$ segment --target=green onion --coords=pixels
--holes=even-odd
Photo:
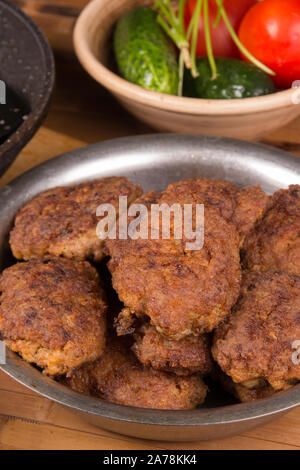
[[[202,0],[197,0],[197,2],[191,22],[192,24],[191,35],[192,33],[191,48],[191,73],[194,78],[196,78],[200,75],[197,69],[196,60],[196,52],[198,37],[198,29],[199,19],[201,15],[202,4]]]
[[[223,19],[230,34],[232,38],[232,39],[238,48],[246,58],[260,69],[268,74],[272,75],[276,75],[275,72],[261,62],[252,55],[241,42],[238,37],[235,31],[230,22],[226,12],[222,4],[223,4],[223,0],[216,0],[217,3],[219,7],[220,14]]]
[[[210,30],[209,19],[209,7],[208,0],[204,0],[204,24],[205,38],[207,54],[208,60],[211,68],[212,74],[212,80],[214,80],[218,77],[216,63],[214,57],[211,40]]]
[[[221,6],[223,6],[223,0],[220,0],[220,4],[219,5],[218,10],[213,26],[215,28],[217,27],[221,19]]]

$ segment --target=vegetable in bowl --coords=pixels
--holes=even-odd
[[[216,57],[240,58],[239,50],[232,38],[224,21],[219,21],[216,24],[216,19],[218,19],[218,2],[215,0],[208,0],[209,22],[213,52]],[[223,0],[223,4],[229,19],[231,25],[236,32],[238,29],[244,16],[251,6],[255,4],[258,0]],[[207,52],[205,34],[206,27],[205,29],[204,15],[199,15],[196,50],[196,56],[201,57],[206,56]],[[186,0],[184,7],[184,21],[186,30],[187,30],[193,17],[198,1],[199,0]]]
[[[119,19],[116,27],[114,37],[114,51],[119,70],[122,76],[129,81],[150,90],[170,94],[177,94],[178,84],[178,70],[176,49],[170,39],[166,36],[156,20],[156,13],[147,7],[139,7],[130,11]]]
[[[196,63],[199,74],[198,78],[194,79],[188,70],[186,71],[184,85],[184,95],[188,97],[211,99],[238,99],[265,95],[270,94],[276,91],[274,84],[270,77],[253,65],[236,59],[224,58],[217,58],[216,63],[218,70],[218,75],[215,80],[211,80],[211,73],[209,63],[207,58],[198,58]]]
[[[259,34],[253,39],[253,48],[244,25],[249,15],[253,17],[252,11],[263,9],[262,5],[283,4],[285,0],[265,0],[258,5],[256,0],[238,0],[234,3],[230,0],[155,0],[150,8],[145,6],[137,7],[123,15],[117,23],[114,34],[114,53],[120,75],[127,80],[152,91],[174,95],[205,98],[211,95],[203,90],[213,90],[214,99],[229,99],[255,97],[276,92],[273,82],[278,85],[283,83],[276,64],[282,60],[280,57],[268,60],[273,51],[271,41],[268,51],[264,54],[255,47]],[[289,12],[293,7],[295,0],[288,0]],[[294,64],[294,70],[300,70],[300,57],[298,66]],[[300,37],[295,34],[293,39],[297,42]],[[296,4],[295,9],[296,18],[299,8]],[[292,83],[285,81],[286,86],[291,86]],[[185,86],[188,77],[189,87]],[[288,37],[292,42],[291,33]],[[192,87],[195,91],[191,94]],[[271,8],[269,13],[272,17]]]
[[[239,38],[253,54],[276,72],[274,79],[276,85],[280,88],[290,88],[296,80],[300,80],[300,4],[299,0],[265,0],[256,4],[248,11],[243,19],[239,29]]]

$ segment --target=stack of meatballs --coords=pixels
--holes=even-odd
[[[300,365],[293,358],[295,342],[300,341],[300,186],[293,185],[268,197],[259,186],[239,188],[228,182],[201,178],[172,184],[160,193],[150,192],[143,195],[141,187],[133,184],[124,177],[111,177],[68,187],[50,189],[39,195],[20,209],[10,236],[12,254],[20,261],[3,271],[1,278],[0,333],[9,348],[53,377],[78,392],[121,404],[148,408],[180,410],[195,408],[205,402],[208,391],[206,378],[213,379],[242,402],[263,398],[290,387],[300,381]],[[187,250],[188,239],[184,233],[181,239],[176,238],[174,219],[170,223],[170,237],[142,238],[118,237],[119,196],[127,196],[128,205],[141,203],[151,211],[152,204],[204,205],[204,246],[198,250]],[[113,204],[117,215],[116,239],[99,240],[96,230],[100,218],[95,213],[100,204]],[[109,293],[112,289],[120,305],[116,313]],[[109,286],[102,264],[106,262],[110,273]],[[147,220],[151,234],[151,215]]]

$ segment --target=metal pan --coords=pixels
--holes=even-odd
[[[182,135],[149,135],[118,139],[97,144],[65,154],[29,171],[5,187],[0,190],[0,264],[1,270],[13,261],[8,246],[8,234],[18,209],[40,192],[52,187],[77,183],[99,177],[114,175],[125,175],[134,182],[142,184],[144,190],[163,190],[169,183],[183,179],[202,176],[227,180],[239,185],[260,184],[265,191],[271,193],[290,184],[300,184],[300,158],[267,146],[234,140]],[[244,432],[256,426],[272,420],[300,404],[300,385],[269,398],[246,404],[234,404],[226,405],[226,397],[215,395],[201,408],[193,411],[165,411],[136,408],[113,404],[97,399],[82,396],[44,376],[35,368],[28,364],[13,353],[8,352],[6,365],[0,366],[2,370],[19,382],[43,396],[68,407],[94,425],[123,434],[143,438],[173,441],[184,441],[216,439]]]

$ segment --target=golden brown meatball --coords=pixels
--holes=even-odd
[[[18,353],[28,362],[32,362],[43,368],[45,373],[51,375],[63,374],[75,368],[88,361],[95,360],[104,352],[105,344],[106,320],[105,322],[106,303],[97,272],[88,262],[76,262],[62,258],[43,258],[17,264],[3,271],[0,280],[1,299],[0,312],[0,330],[9,348]]]
[[[273,195],[272,200],[272,206],[267,212],[262,220],[245,240],[244,249],[244,264],[248,269],[261,270],[276,269],[300,276],[300,185],[293,185],[287,190],[280,190]]]
[[[77,392],[98,397],[108,401],[131,406],[156,409],[183,410],[192,409],[204,402],[207,392],[207,388],[201,379],[196,375],[189,377],[179,377],[167,373],[144,367],[138,362],[123,338],[109,340],[105,353],[95,362],[83,366],[75,371],[64,382]]]
[[[135,200],[142,192],[140,186],[135,186],[124,177],[110,177],[68,187],[61,187],[48,190],[40,194],[22,208],[16,218],[15,225],[10,235],[10,243],[13,254],[18,259],[28,259],[48,255],[63,256],[67,258],[73,258],[82,259],[91,258],[98,261],[104,257],[104,242],[97,237],[96,230],[97,223],[102,219],[96,216],[96,209],[100,204],[109,203],[114,206],[118,216],[119,196],[128,196],[128,205]]]
[[[286,389],[300,380],[300,367],[293,358],[295,341],[300,341],[300,278],[283,272],[245,272],[240,297],[229,319],[216,330],[212,352],[221,369],[237,383],[255,389],[257,381],[266,381],[275,391]]]
[[[224,219],[217,208],[207,204],[205,208],[204,237],[204,246],[200,249],[188,251],[186,245],[190,241],[184,233],[182,239],[175,239],[174,220],[171,221],[171,239],[146,239],[108,240],[106,244],[111,257],[108,266],[112,274],[113,285],[120,299],[129,310],[130,314],[140,317],[147,316],[159,332],[177,341],[187,336],[200,334],[211,331],[227,316],[239,293],[241,274],[239,251],[239,239],[235,226]],[[196,188],[187,193],[178,189],[177,193],[173,188],[158,194],[150,193],[135,202],[144,204],[149,207],[154,203],[179,204],[182,208],[183,204],[202,204],[203,198],[199,198]],[[151,234],[151,218],[149,217],[148,226]]]
[[[155,369],[176,373],[178,375],[189,375],[196,372],[205,375],[211,371],[212,367],[212,361],[209,340],[207,335],[202,335],[198,337],[190,336],[179,341],[174,341],[162,335],[151,325],[146,324],[138,328],[134,336],[136,340],[131,348],[141,363],[147,366],[151,366]]]

